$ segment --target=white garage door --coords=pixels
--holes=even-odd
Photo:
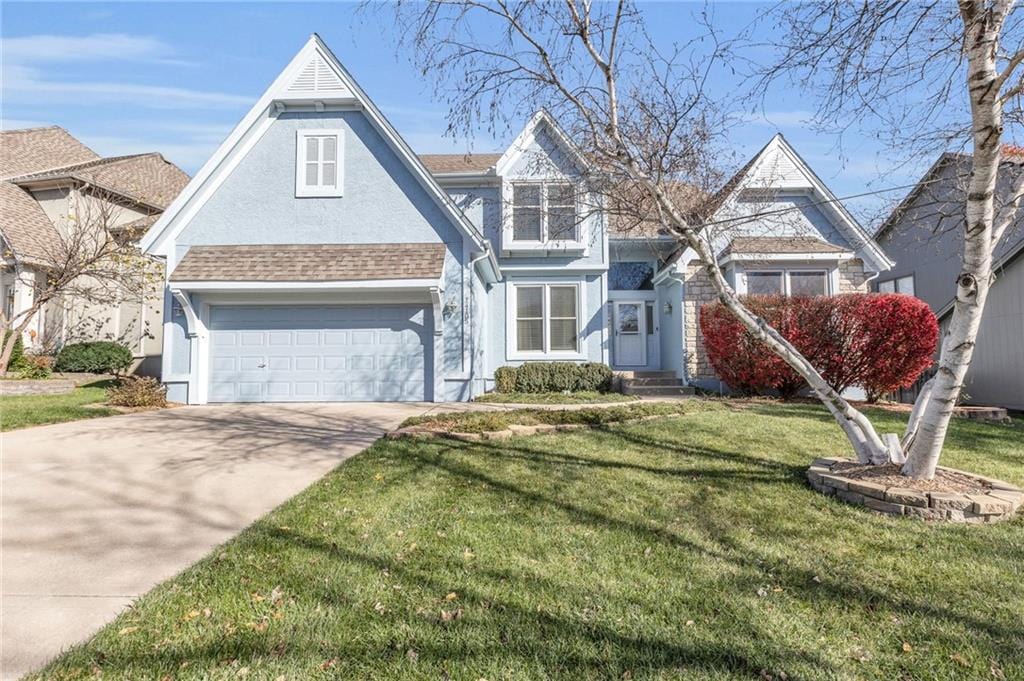
[[[212,306],[210,314],[209,402],[356,401],[420,401],[428,399],[431,370],[430,314],[425,306],[386,305],[374,306],[255,306]]]

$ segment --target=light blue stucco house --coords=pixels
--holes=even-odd
[[[538,112],[507,149],[497,154],[417,156],[325,45],[314,34],[144,238],[142,248],[167,262],[162,375],[171,400],[191,403],[257,401],[467,400],[492,388],[494,369],[504,365],[550,360],[603,362],[622,372],[659,371],[679,384],[718,385],[704,357],[697,325],[699,306],[714,297],[690,253],[668,236],[617,232],[583,181],[586,163],[549,114]],[[730,282],[739,292],[834,293],[867,289],[867,281],[892,264],[781,136],[777,136],[708,202],[704,216]]]

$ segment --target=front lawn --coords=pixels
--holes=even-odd
[[[116,414],[116,410],[85,406],[104,402],[106,398],[106,389],[113,381],[105,380],[91,383],[78,387],[70,393],[49,395],[0,396],[0,432],[32,426],[57,423],[105,416]]]
[[[156,589],[92,639],[40,672],[39,679],[554,679],[1021,679],[1024,667],[1024,519],[991,526],[947,526],[878,516],[815,493],[803,481],[812,457],[843,452],[843,439],[822,409],[811,405],[733,405],[692,401],[682,416],[616,427],[493,442],[381,440],[181,575]],[[1024,428],[954,420],[945,463],[1024,484]],[[900,414],[875,412],[891,431],[899,428]]]
[[[604,393],[593,391],[579,391],[577,392],[561,392],[527,393],[516,392],[508,393],[490,392],[476,398],[475,402],[522,404],[585,404],[634,401],[639,399],[635,396],[612,392]]]

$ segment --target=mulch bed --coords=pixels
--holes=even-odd
[[[988,482],[962,472],[941,468],[937,469],[934,478],[930,480],[919,480],[900,475],[900,464],[866,465],[851,462],[849,463],[838,463],[831,471],[853,480],[861,480],[889,487],[897,487],[925,492],[934,492],[975,493],[984,494],[993,488]]]

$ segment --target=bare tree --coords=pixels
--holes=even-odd
[[[642,13],[631,2],[595,3],[585,0],[539,3],[502,0],[431,0],[425,3],[400,2],[394,17],[406,47],[411,48],[422,74],[437,81],[437,92],[450,108],[450,132],[470,134],[476,126],[493,127],[508,117],[522,118],[537,106],[547,108],[588,159],[593,169],[591,180],[612,210],[644,211],[633,216],[638,224],[654,222],[695,253],[722,304],[756,337],[797,371],[833,416],[862,462],[882,463],[899,456],[899,438],[894,433],[883,440],[869,420],[824,380],[817,370],[786,338],[742,304],[719,268],[710,235],[685,200],[701,192],[679,192],[679,186],[705,188],[716,164],[716,152],[729,116],[705,91],[714,68],[730,53],[705,15],[695,18],[705,31],[698,39],[674,46],[667,54],[651,41],[644,28]]]
[[[992,256],[1010,226],[1017,223],[1024,180],[1024,172],[1013,178],[1008,191],[998,192],[1005,130],[1019,130],[1022,120],[1024,41],[1021,16],[1014,0],[959,0],[956,4],[944,2],[849,3],[835,0],[804,3],[781,3],[772,12],[785,33],[780,61],[762,72],[762,87],[772,86],[781,76],[794,77],[798,84],[819,96],[818,122],[843,130],[868,120],[903,159],[933,157],[950,147],[970,149],[970,173],[966,179],[964,219],[945,223],[963,230],[961,269],[949,289],[956,294],[952,314],[943,342],[936,374],[920,391],[901,443],[906,456],[903,473],[916,478],[932,478],[939,460],[952,413],[971,360],[986,300],[993,279]]]
[[[129,213],[124,197],[95,187],[87,187],[70,193],[68,214],[56,225],[55,236],[43,246],[42,257],[37,257],[30,263],[17,263],[15,277],[20,285],[34,287],[31,305],[8,316],[5,310],[0,310],[0,337],[6,339],[0,351],[0,373],[6,370],[17,339],[44,310],[63,302],[74,308],[92,305],[113,306],[127,300],[144,300],[152,295],[161,281],[161,263],[140,253],[136,245],[142,229],[131,228],[133,212]]]

